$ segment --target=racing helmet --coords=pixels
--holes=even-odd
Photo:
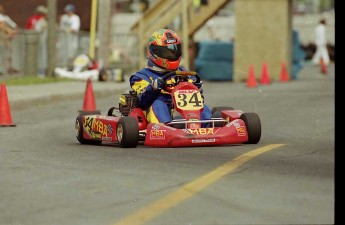
[[[153,63],[162,68],[169,70],[176,70],[179,66],[181,59],[181,55],[182,55],[180,38],[178,36],[175,32],[169,29],[161,29],[154,32],[151,36],[149,40],[148,51],[149,58]]]

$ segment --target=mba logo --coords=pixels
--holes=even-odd
[[[165,132],[167,131],[163,130],[151,130],[150,135],[150,139],[165,139]]]

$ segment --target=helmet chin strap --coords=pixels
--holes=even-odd
[[[146,68],[148,68],[154,71],[159,72],[168,72],[173,70],[169,70],[165,69],[155,66],[146,66]]]
[[[171,70],[166,69],[156,66],[148,57],[148,65],[145,67],[148,68],[154,71],[159,72],[163,72],[161,73],[173,71]]]

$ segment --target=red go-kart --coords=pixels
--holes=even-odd
[[[132,90],[128,93],[122,94],[120,98],[119,107],[111,107],[106,115],[82,113],[77,116],[75,124],[76,137],[81,144],[100,144],[104,143],[113,144],[125,148],[135,148],[139,143],[145,146],[168,147],[209,146],[236,144],[257,144],[261,137],[261,123],[258,114],[253,112],[247,113],[228,107],[216,107],[212,108],[212,118],[208,120],[201,120],[200,115],[203,109],[203,99],[199,89],[195,84],[200,82],[200,78],[199,74],[193,71],[173,71],[161,78],[165,81],[174,75],[176,83],[172,85],[166,85],[165,90],[171,93],[172,101],[171,105],[173,120],[167,124],[155,123],[149,123],[146,118],[145,111],[137,106],[137,102],[136,93]],[[190,82],[190,76],[194,76],[193,82]],[[114,111],[118,111],[119,115],[114,115]]]

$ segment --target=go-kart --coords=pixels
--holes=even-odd
[[[239,144],[257,144],[261,137],[261,123],[258,114],[253,112],[247,113],[228,107],[216,107],[212,108],[212,118],[208,120],[201,120],[200,115],[204,107],[203,98],[196,84],[200,84],[200,78],[199,74],[193,71],[173,71],[161,78],[165,81],[174,76],[176,83],[165,86],[164,90],[170,92],[172,99],[172,121],[165,124],[159,123],[149,123],[146,118],[144,110],[138,107],[136,94],[133,89],[121,95],[119,103],[119,107],[111,107],[108,111],[107,115],[80,113],[75,120],[76,138],[82,144],[89,144],[98,145],[103,143],[113,144],[125,148],[135,148],[139,143],[145,146],[166,147],[214,146],[220,145]],[[114,115],[115,111],[120,115]]]

